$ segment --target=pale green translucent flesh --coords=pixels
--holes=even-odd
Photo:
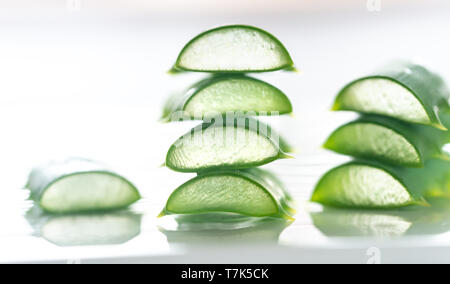
[[[218,82],[200,91],[188,101],[184,108],[187,113],[192,116],[207,115],[208,113],[215,114],[222,114],[230,111],[245,112],[257,112],[271,112],[288,113],[292,111],[292,107],[287,97],[278,90],[266,84],[254,80],[236,79],[229,79],[229,80]]]
[[[180,67],[193,70],[218,71],[237,71],[266,70],[275,69],[290,64],[291,61],[289,56],[281,45],[269,36],[256,30],[238,27],[233,28],[219,29],[213,32],[208,33],[198,38],[189,44],[180,56],[177,63]]]
[[[361,112],[384,115],[415,123],[426,124],[430,124],[431,122],[429,117],[420,101],[406,88],[399,84],[387,79],[378,79],[372,78],[357,82],[351,86],[341,94],[336,103],[338,109],[353,110]]]
[[[388,161],[395,164],[420,165],[422,161],[420,156],[415,147],[404,137],[391,129],[378,125],[370,123],[355,123],[343,127],[339,129],[330,137],[325,146],[329,149],[334,150],[340,153],[357,157],[370,158],[377,158],[383,161]]]
[[[373,167],[361,165],[348,165],[331,170],[320,182],[313,196],[312,200],[326,205],[342,207],[375,208],[385,208],[406,206],[412,203],[413,199],[404,186],[399,181],[383,170]]]
[[[50,186],[44,193],[40,201],[40,205],[46,210],[50,212],[61,213],[91,211],[97,211],[114,209],[126,207],[138,200],[140,197],[136,190],[126,181],[116,176],[102,173],[83,173],[62,178]]]
[[[192,135],[186,136],[177,143],[169,153],[167,160],[167,164],[178,169],[200,169],[210,167],[240,165],[259,163],[271,158],[276,159],[279,155],[279,149],[270,139],[255,132],[238,127],[230,126],[225,127],[210,127]]]
[[[269,193],[256,184],[238,176],[225,175],[210,176],[194,180],[186,184],[172,194],[166,206],[166,211],[176,214],[189,214],[215,212],[221,212],[236,213],[251,216],[269,216],[277,214],[279,210],[277,205]]]

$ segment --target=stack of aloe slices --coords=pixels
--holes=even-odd
[[[185,216],[206,216],[209,221],[213,215],[220,221],[227,216],[240,216],[262,218],[270,217],[292,219],[292,200],[277,178],[270,173],[261,169],[255,168],[277,160],[290,157],[287,153],[292,151],[285,141],[267,125],[259,121],[254,117],[287,114],[292,113],[292,106],[287,96],[279,89],[263,81],[250,77],[246,73],[265,72],[280,70],[294,70],[293,62],[285,47],[273,36],[267,32],[251,26],[234,25],[224,26],[204,32],[193,39],[182,50],[172,70],[173,74],[186,71],[209,73],[209,77],[195,84],[186,92],[169,98],[163,113],[163,121],[202,120],[202,124],[190,131],[175,142],[170,148],[166,157],[165,165],[175,171],[187,173],[198,173],[196,177],[177,188],[170,196],[160,216],[170,215]]]
[[[333,110],[355,111],[361,114],[360,118],[337,129],[329,138],[325,145],[327,149],[356,158],[356,160],[331,170],[319,182],[312,197],[313,201],[329,206],[340,207],[379,209],[380,208],[396,208],[414,205],[427,205],[436,198],[450,198],[450,155],[444,151],[444,146],[450,142],[450,109],[449,105],[450,93],[444,81],[436,74],[417,64],[406,62],[401,62],[390,65],[373,75],[356,80],[348,85],[338,94]]]
[[[52,162],[43,166],[35,168],[30,174],[26,188],[31,191],[31,197],[46,213],[61,214],[81,213],[117,210],[126,208],[138,201],[141,197],[139,192],[135,186],[128,180],[98,163],[88,160],[75,158],[62,161]]]

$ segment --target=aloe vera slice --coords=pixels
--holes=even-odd
[[[414,167],[423,167],[426,159],[434,157],[443,157],[442,148],[446,143],[450,143],[448,132],[441,131],[431,127],[407,123],[386,117],[374,116],[363,116],[363,117],[339,128],[329,137],[324,147],[335,152],[359,158],[372,159],[396,165]]]
[[[170,98],[166,105],[163,116],[165,120],[176,120],[180,118],[180,113],[184,117],[192,119],[202,119],[219,115],[224,115],[229,112],[244,112],[248,114],[260,115],[287,114],[292,112],[292,104],[284,93],[275,87],[262,81],[243,75],[230,75],[226,76],[213,76],[202,81],[196,84],[185,93]]]
[[[229,26],[224,26],[209,30],[199,35],[190,41],[182,50],[173,68],[173,71],[219,72],[261,72],[274,71],[284,69],[293,69],[293,62],[287,50],[279,40],[267,32],[258,28],[244,25],[231,25]]]
[[[175,214],[207,214],[212,213],[237,214],[252,217],[270,217],[292,219],[293,210],[291,205],[292,199],[281,186],[280,188],[277,181],[270,178],[270,175],[259,169],[249,169],[251,170],[208,172],[200,175],[184,184],[174,191],[169,198],[165,207],[160,216]]]
[[[79,159],[71,159],[66,161],[51,163],[45,166],[34,169],[31,173],[26,187],[31,191],[31,197],[38,202],[41,208],[46,211],[52,213],[66,213],[96,211],[103,211],[124,208],[129,206],[140,199],[140,194],[134,185],[124,178],[113,172],[91,161]]]
[[[379,163],[364,161],[355,161],[333,169],[323,176],[316,187],[311,200],[327,206],[349,208],[380,209],[405,207],[412,205],[427,205],[427,198],[450,198],[450,161],[438,159],[433,159],[426,162],[424,168],[414,168],[394,167]]]
[[[373,75],[356,80],[345,87],[338,95],[333,108],[335,110],[342,110],[355,111],[370,114],[377,114],[391,117],[413,123],[428,125],[445,130],[446,128],[441,121],[439,116],[440,112],[449,113],[449,105],[450,93],[444,81],[436,74],[419,65],[403,62],[390,65]]]
[[[202,124],[192,130],[180,138],[171,146],[166,157],[166,166],[176,171],[183,172],[200,172],[205,170],[224,169],[243,169],[255,167],[270,163],[276,160],[291,157],[284,153],[291,151],[288,144],[274,131],[267,125],[249,117],[241,117],[223,118],[219,117],[217,121]]]

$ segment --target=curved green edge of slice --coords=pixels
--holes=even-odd
[[[181,51],[171,72],[175,73],[182,71],[205,72],[238,73],[247,72],[265,72],[281,70],[295,70],[292,59],[287,50],[279,40],[269,33],[261,29],[255,27],[243,25],[229,25],[212,29],[200,34],[190,41]]]
[[[262,177],[257,175],[263,170],[253,169],[249,171],[226,171],[202,174],[179,187],[170,196],[164,209],[160,215],[160,217],[167,215],[195,215],[216,213],[231,214],[235,214],[252,217],[267,217],[291,219],[294,211],[290,205],[290,199],[282,188],[278,188],[273,184],[265,183]]]
[[[30,176],[27,187],[31,192],[31,196],[45,212],[62,214],[87,212],[108,211],[126,208],[140,199],[141,197],[136,187],[126,179],[108,170],[101,169],[100,167],[90,166],[91,162],[85,161],[81,163],[72,161],[62,163],[58,163],[44,167],[35,169]]]
[[[446,133],[427,126],[413,125],[385,117],[373,116],[364,116],[364,117],[338,128],[328,139],[324,146],[325,148],[336,152],[342,154],[365,159],[373,159],[395,165],[411,167],[423,167],[426,159],[433,157],[443,157],[441,149],[447,142]]]
[[[403,183],[395,176],[385,169],[370,164],[354,162],[333,169],[326,174],[319,182],[314,191],[311,201],[334,207],[370,209],[383,209],[403,207],[421,203],[418,199],[414,198]]]
[[[449,108],[450,93],[445,83],[440,77],[421,66],[406,62],[389,65],[374,75],[362,78],[355,81],[346,86],[338,95],[332,110],[341,110],[354,111],[362,113],[383,115],[399,119],[408,122],[420,124],[429,125],[443,130],[447,130],[446,126],[440,120],[439,113],[442,109],[446,113]]]
[[[202,119],[219,115],[224,115],[229,112],[241,112],[247,115],[277,115],[288,114],[292,112],[292,104],[286,95],[279,89],[265,82],[243,75],[228,75],[224,76],[213,76],[199,82],[192,87],[185,93],[175,95],[168,100],[164,109],[162,121],[176,121],[182,119]]]
[[[225,170],[246,169],[264,165],[279,159],[293,158],[285,153],[291,149],[285,141],[274,131],[267,125],[248,117],[234,118],[230,121],[225,120],[220,122],[203,123],[178,139],[170,148],[166,157],[165,165],[174,171],[183,172],[198,172],[214,170]]]
[[[429,199],[441,198],[450,199],[450,161],[442,159],[431,159],[426,161],[424,168],[413,168],[397,167],[381,163],[370,161],[354,161],[331,170],[323,176],[316,187],[311,200],[327,206],[347,208],[378,209],[400,208],[412,205],[429,206]]]

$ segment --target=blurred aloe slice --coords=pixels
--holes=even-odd
[[[226,75],[218,76],[216,75],[199,82],[192,87],[185,93],[177,94],[169,99],[164,109],[163,120],[169,121],[178,120],[181,118],[198,119],[220,115],[224,115],[230,112],[243,112],[249,115],[278,115],[292,113],[292,104],[284,93],[275,87],[262,81],[243,75]]]
[[[449,160],[433,159],[426,162],[424,168],[409,168],[389,166],[384,164],[365,161],[355,161],[338,167],[333,169],[323,176],[316,187],[311,200],[327,206],[347,208],[378,209],[398,208],[413,205],[417,205],[428,206],[427,198],[450,198],[450,164]]]
[[[375,114],[387,116],[399,119],[407,122],[428,125],[445,130],[448,128],[442,123],[440,117],[441,113],[449,114],[449,108],[450,91],[447,86],[440,76],[431,72],[424,67],[419,65],[407,62],[399,62],[387,66],[373,75],[356,80],[345,87],[337,96],[333,109],[353,111],[369,114]]]
[[[372,159],[396,165],[412,167],[424,167],[424,161],[430,158],[446,157],[442,152],[443,145],[450,143],[449,132],[445,132],[428,126],[407,123],[386,117],[374,116],[366,115],[355,121],[341,127],[331,134],[324,146],[326,148],[335,152],[359,158]]]
[[[208,172],[200,175],[184,184],[174,191],[169,198],[165,207],[160,216],[175,214],[184,214],[204,216],[211,213],[236,214],[251,217],[272,217],[277,218],[292,219],[293,210],[291,205],[292,199],[276,179],[269,173],[259,169],[251,169],[249,170]]]
[[[263,72],[281,70],[283,69],[290,70],[294,69],[292,60],[287,50],[279,40],[272,35],[265,31],[255,27],[242,25],[231,25],[229,26],[224,26],[209,30],[199,35],[190,41],[183,49],[179,55],[172,71],[221,72]]]
[[[51,213],[67,213],[111,210],[125,208],[129,206],[140,199],[140,195],[136,187],[123,177],[94,162],[81,159],[71,159],[61,162],[54,162],[44,166],[34,169],[31,173],[26,187],[31,191],[31,196],[39,205],[45,211]]]
[[[250,168],[264,165],[279,159],[290,158],[286,153],[292,150],[290,146],[268,125],[249,117],[217,117],[211,122],[200,125],[189,132],[180,138],[171,146],[166,157],[166,166],[176,171],[183,172],[199,172],[207,170],[240,169]]]

